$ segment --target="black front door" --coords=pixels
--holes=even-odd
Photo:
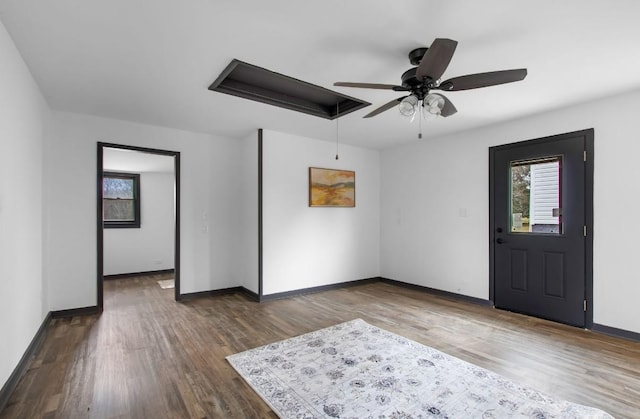
[[[587,241],[587,191],[586,148],[589,135],[594,133],[590,130],[491,148],[492,186],[491,232],[492,246],[493,299],[496,307],[582,327],[586,325],[587,299],[587,271],[585,261]]]

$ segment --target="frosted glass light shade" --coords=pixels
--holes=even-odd
[[[430,94],[425,97],[423,102],[423,106],[426,111],[430,114],[435,115],[440,115],[443,108],[445,104],[445,100],[441,95],[435,94]]]
[[[407,117],[412,117],[415,113],[418,102],[418,98],[414,95],[410,95],[402,100],[399,105],[398,108],[401,114]]]

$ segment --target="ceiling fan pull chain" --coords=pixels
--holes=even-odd
[[[421,125],[423,117],[423,106],[419,106],[419,110],[420,114],[419,119],[419,130],[418,139],[422,139],[422,127]],[[423,105],[423,103],[419,104],[422,105]]]

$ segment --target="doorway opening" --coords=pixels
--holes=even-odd
[[[180,301],[180,152],[98,142],[97,155],[97,305],[100,312],[104,311],[104,276],[119,276],[112,273],[142,274],[149,272],[173,271],[174,297],[175,301]],[[145,220],[140,208],[145,205],[153,206],[161,201],[163,209],[152,213],[152,217]],[[143,251],[148,247],[144,258],[136,258],[137,249]],[[141,226],[147,226],[154,222],[155,228],[142,230]],[[105,265],[105,256],[109,256],[109,262]],[[141,183],[147,184],[147,188],[141,187]],[[117,229],[125,229],[118,231],[126,234],[119,235]]]
[[[490,171],[490,244],[490,273],[489,294],[495,307],[580,327],[591,328],[593,323],[593,149],[594,131],[590,129],[550,137],[491,147],[489,159]]]

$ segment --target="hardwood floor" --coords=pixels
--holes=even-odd
[[[43,344],[0,418],[276,418],[271,410],[236,373],[224,359],[227,355],[345,321],[358,318],[491,370],[539,390],[571,401],[604,409],[618,418],[640,418],[640,344],[516,314],[433,296],[418,291],[383,283],[375,283],[258,304],[239,294],[212,297],[181,303],[173,302],[173,289],[161,289],[157,283],[162,275],[105,281],[105,312],[100,316],[77,317],[53,320]]]

